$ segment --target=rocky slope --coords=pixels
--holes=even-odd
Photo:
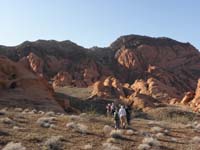
[[[39,40],[35,42],[25,42],[15,47],[10,47],[0,46],[0,54],[5,55],[14,61],[18,61],[24,64],[24,66],[30,69],[38,75],[52,81],[54,87],[59,86],[64,86],[69,85],[79,87],[87,87],[93,85],[94,89],[92,93],[92,97],[104,97],[121,99],[126,102],[135,106],[137,104],[145,104],[153,100],[157,103],[179,103],[184,96],[185,92],[192,91],[196,89],[198,79],[200,75],[200,54],[198,50],[189,43],[183,43],[167,38],[154,38],[145,36],[133,35],[127,35],[119,38],[108,47],[104,48],[95,47],[88,49],[82,47],[75,44],[70,41],[63,41],[63,42]],[[137,100],[141,95],[143,96]]]
[[[57,111],[62,111],[62,109],[54,99],[53,96],[53,90],[44,79],[37,76],[33,73],[25,68],[19,63],[14,62],[10,60],[4,56],[0,56],[0,107],[11,107],[9,106],[15,107],[34,108],[43,110],[47,110],[51,109]]]

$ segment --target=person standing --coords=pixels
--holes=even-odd
[[[131,110],[130,106],[126,106],[125,108],[126,114],[127,124],[130,125],[131,115]]]
[[[119,108],[119,113],[120,121],[122,128],[125,128],[126,126],[126,111],[123,105],[122,105],[120,109]]]
[[[111,104],[107,104],[106,109],[107,112],[107,116],[108,118],[111,114]]]
[[[120,119],[119,120],[119,115],[117,109],[115,109],[114,114],[114,119],[115,129],[119,129]]]

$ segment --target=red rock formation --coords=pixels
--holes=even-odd
[[[199,112],[200,112],[200,78],[198,81],[197,87],[195,92],[195,96],[193,100],[192,99],[192,104],[191,105],[194,109],[194,111]]]
[[[72,76],[67,72],[60,72],[54,77],[53,81],[54,80],[52,85],[54,86],[52,87],[62,86],[71,85],[72,81]]]
[[[30,53],[37,54],[38,57],[32,54],[32,57],[28,60],[33,71],[37,73],[43,73],[47,79],[52,79],[56,74],[56,80],[54,81],[54,85],[59,86],[69,85],[81,87],[86,87],[95,83],[94,88],[93,95],[107,97],[120,98],[126,100],[135,92],[152,98],[164,103],[178,103],[184,97],[184,93],[188,91],[194,91],[200,74],[200,54],[198,50],[189,43],[183,43],[167,38],[153,38],[144,36],[132,35],[120,37],[107,48],[98,48],[86,49],[75,44],[69,41],[58,42],[54,41],[45,41],[41,40],[34,42],[26,42],[16,47],[1,47],[6,49],[0,53],[6,52],[5,55],[7,55],[14,60],[18,60],[29,55]],[[60,72],[66,72],[69,74],[63,76],[58,74]],[[124,86],[125,82],[128,85]]]
[[[43,60],[36,55],[37,54],[31,53],[27,56],[27,58],[28,60],[31,68],[34,72],[41,76],[43,76],[43,68],[44,64]]]
[[[0,57],[0,89],[1,87],[0,94],[1,97],[0,102],[0,106],[3,107],[3,106],[10,107],[23,107],[34,108],[44,110],[49,110],[62,111],[62,108],[58,105],[56,101],[54,101],[52,88],[48,86],[48,84],[44,79],[40,78],[28,70],[24,68],[21,64],[17,63],[11,61],[5,57]]]

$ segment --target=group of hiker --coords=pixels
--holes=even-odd
[[[120,104],[121,105],[116,105],[113,103],[111,104],[107,104],[106,108],[107,112],[107,116],[112,116],[114,121],[115,127],[115,129],[124,128],[125,130],[127,124],[128,125],[130,124],[131,114],[131,108],[129,106],[125,106]]]

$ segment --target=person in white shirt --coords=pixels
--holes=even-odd
[[[125,128],[126,124],[126,111],[123,105],[122,105],[120,109],[119,108],[119,112],[120,122],[122,127]]]

